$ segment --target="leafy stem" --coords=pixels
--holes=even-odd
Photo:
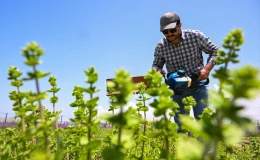
[[[146,105],[146,101],[150,99],[151,98],[149,98],[144,95],[145,93],[145,91],[147,87],[144,83],[145,82],[141,82],[137,84],[137,88],[139,95],[140,93],[139,99],[137,99],[138,103],[136,104],[138,107],[138,111],[143,111],[144,118],[143,123],[143,133],[142,146],[141,159],[145,159],[144,154],[145,147],[145,143],[146,139],[145,140],[146,135],[147,123],[146,112],[148,111],[148,107]]]
[[[32,42],[28,44],[26,48],[23,48],[22,52],[24,57],[26,58],[25,64],[32,67],[33,68],[33,72],[31,73],[30,71],[28,74],[29,78],[25,78],[24,80],[35,80],[36,90],[36,99],[34,99],[38,101],[39,112],[40,112],[41,123],[47,127],[47,124],[45,124],[45,117],[44,108],[41,101],[43,99],[45,99],[45,93],[40,92],[39,79],[47,76],[51,73],[45,73],[37,70],[36,67],[38,65],[41,63],[40,58],[44,53],[43,49],[35,42]],[[50,152],[49,147],[50,142],[49,141],[48,135],[46,130],[43,130],[44,140],[45,148],[45,152],[48,153]]]
[[[167,160],[170,158],[169,155],[169,139],[168,135],[165,135],[165,155]],[[165,123],[165,130],[167,134],[169,132],[168,123],[169,123],[168,120],[166,113],[166,112],[162,115],[164,115]]]
[[[58,102],[58,96],[57,98],[56,94],[60,89],[61,88],[57,88],[56,79],[54,76],[50,76],[49,81],[49,82],[52,87],[49,91],[48,89],[48,92],[52,92],[52,96],[50,100],[50,101],[53,105],[53,112],[52,112],[55,116],[56,112],[55,104]],[[56,119],[55,124],[56,129],[58,129],[58,122]]]
[[[44,114],[44,110],[43,112],[44,107],[43,107],[40,99],[38,99],[39,108],[41,120],[43,122],[45,121]],[[36,89],[38,96],[40,94],[40,90],[39,81],[37,77],[35,77],[35,81]],[[36,74],[36,66],[34,65],[35,66],[31,66],[33,67],[33,72],[35,76]]]

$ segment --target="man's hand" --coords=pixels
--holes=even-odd
[[[167,73],[162,69],[161,69],[157,68],[158,73],[159,71],[163,76]]]
[[[203,80],[208,78],[210,73],[211,72],[204,68],[200,70],[199,80]]]
[[[200,70],[199,80],[203,80],[208,78],[210,73],[210,72],[214,66],[213,64],[209,62],[208,64],[207,62],[207,64],[204,68]]]

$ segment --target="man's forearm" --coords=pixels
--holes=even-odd
[[[205,69],[209,72],[212,70],[215,65],[212,63],[210,62],[206,64],[204,68]]]
[[[162,69],[156,66],[153,66],[157,71],[164,75],[167,73]]]

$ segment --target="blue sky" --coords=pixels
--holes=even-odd
[[[244,29],[245,42],[239,54],[240,63],[230,67],[235,68],[249,64],[260,68],[260,40],[260,1],[256,0],[239,1],[235,0],[226,0],[210,1],[202,0],[198,1],[188,0],[177,1],[173,0],[133,0],[129,1],[113,0],[79,0],[35,1],[31,0],[15,1],[2,0],[0,3],[0,53],[1,57],[0,64],[0,83],[1,87],[0,98],[0,118],[7,112],[12,116],[12,103],[8,97],[9,91],[13,90],[7,78],[8,69],[11,65],[16,66],[25,74],[32,69],[24,65],[24,59],[21,55],[21,48],[25,46],[28,42],[35,41],[45,50],[45,54],[42,58],[43,64],[39,66],[39,70],[47,71],[57,78],[57,85],[62,89],[58,92],[59,102],[56,109],[61,110],[65,118],[73,116],[73,109],[68,105],[75,100],[72,96],[72,91],[75,85],[87,86],[84,81],[85,79],[84,71],[91,66],[94,66],[99,74],[99,80],[96,86],[102,90],[95,96],[100,96],[99,104],[105,111],[109,105],[105,90],[106,86],[105,79],[114,77],[116,70],[124,68],[133,76],[138,76],[145,75],[151,67],[154,49],[157,43],[163,36],[159,31],[159,20],[161,15],[167,11],[172,11],[178,13],[183,24],[181,29],[196,29],[202,31],[206,35],[215,43],[220,46],[224,37],[233,29],[238,28]],[[47,78],[40,80],[40,89],[43,91],[50,88]],[[35,90],[34,82],[27,81],[21,90]],[[51,109],[51,105],[48,101],[44,101],[44,105]],[[214,79],[210,85],[217,83]],[[252,111],[260,111],[257,108]]]

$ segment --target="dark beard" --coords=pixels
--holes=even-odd
[[[178,45],[181,39],[181,34],[175,36],[171,36],[167,37],[168,41],[169,41],[174,44],[177,45]],[[175,38],[172,40],[168,39],[170,38],[173,37]]]

